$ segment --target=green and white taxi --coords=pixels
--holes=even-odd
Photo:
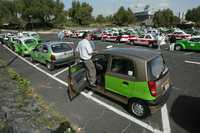
[[[22,32],[23,36],[27,37],[31,37],[35,38],[38,42],[39,44],[41,41],[41,39],[38,33],[36,32]]]
[[[191,50],[200,51],[200,36],[194,36],[189,40],[180,40],[176,41],[176,43],[174,47],[174,50]]]
[[[11,43],[13,43],[12,46],[14,51],[19,54],[23,56],[28,55],[30,55],[30,53],[34,48],[35,50],[35,47],[39,45],[38,41],[35,41],[37,40],[31,37],[18,37]]]

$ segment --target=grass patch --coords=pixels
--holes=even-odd
[[[37,131],[43,128],[44,127],[50,129],[54,129],[52,130],[53,132],[51,133],[74,133],[78,131],[74,125],[74,127],[68,122],[67,118],[58,112],[56,111],[54,106],[49,104],[39,95],[38,95],[30,85],[30,81],[26,80],[12,69],[8,67],[4,68],[6,72],[12,81],[17,84],[17,89],[16,87],[14,91],[13,89],[14,94],[13,95],[15,100],[15,104],[16,110],[27,112],[29,115],[26,116],[26,121],[37,127]],[[1,119],[0,120],[0,131],[6,127],[7,125],[7,120]],[[31,106],[30,110],[28,110],[29,105],[30,106]],[[0,59],[0,64],[2,64],[2,62]],[[32,106],[36,106],[33,109]],[[34,104],[34,105],[31,104],[35,103]],[[64,129],[63,127],[64,124]]]

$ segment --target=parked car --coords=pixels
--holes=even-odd
[[[33,50],[31,53],[31,61],[34,62],[36,61],[46,65],[46,67],[50,70],[54,70],[56,66],[67,64],[74,63],[74,53],[73,49],[70,45],[73,43],[71,42],[58,42],[54,41],[56,42],[46,42],[41,45]]]
[[[0,44],[4,44],[4,38],[5,34],[0,34]]]
[[[189,40],[180,40],[176,41],[176,43],[174,47],[174,50],[191,50],[200,51],[200,36],[195,36],[193,37]]]
[[[16,44],[16,40],[17,36],[8,36],[8,38],[7,36],[8,40],[5,44],[10,48],[13,50],[14,50],[15,46],[14,48],[14,44]]]
[[[69,67],[69,73],[67,82],[69,83],[68,93],[71,100],[76,96],[83,90],[88,87],[94,91],[98,92],[108,97],[123,103],[127,105],[129,112],[138,118],[145,118],[150,114],[161,108],[162,105],[166,103],[170,93],[170,84],[169,71],[161,54],[154,50],[150,50],[142,48],[110,48],[102,51],[95,55],[94,55],[92,59],[96,67],[97,73],[96,88],[92,88],[88,86],[88,82],[86,76],[84,65],[80,63]]]
[[[19,54],[23,56],[30,55],[30,53],[35,47],[39,45],[38,41],[35,39],[31,37],[20,37],[22,38],[17,37],[12,43],[13,43],[12,46],[14,51]]]
[[[23,36],[27,37],[31,37],[35,38],[38,42],[39,43],[41,43],[41,39],[38,33],[36,32],[22,32]]]
[[[174,35],[175,36],[177,40],[184,39],[189,39],[187,40],[191,39],[191,34],[187,34],[183,31],[175,31],[172,33],[168,34],[168,38],[169,37],[172,35]]]
[[[158,44],[157,43],[157,39],[151,34],[147,34],[142,36],[141,36],[137,38],[131,39],[130,42],[132,44],[141,45],[151,47],[157,46]]]
[[[92,32],[92,40],[101,40],[102,36],[103,33],[98,31],[94,31],[96,32]]]

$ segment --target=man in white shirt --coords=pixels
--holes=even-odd
[[[93,52],[94,52],[91,45],[89,41],[91,40],[91,35],[87,32],[86,31],[83,35],[83,40],[82,40],[79,42],[77,47],[76,50],[79,53],[80,57],[80,58],[83,62],[85,66],[87,72],[86,72],[89,83],[91,87],[96,87],[95,83],[96,81],[96,69],[94,65],[94,64],[91,59],[92,57]]]

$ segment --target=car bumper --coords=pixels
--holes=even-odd
[[[151,113],[153,113],[161,109],[161,108],[167,101],[171,93],[171,86],[170,89],[169,87],[165,93],[154,100],[152,101],[147,101],[147,103],[150,109]]]
[[[60,66],[68,64],[70,65],[74,63],[75,61],[75,59],[73,58],[69,58],[71,59],[61,60],[60,60],[52,62],[55,66]]]

